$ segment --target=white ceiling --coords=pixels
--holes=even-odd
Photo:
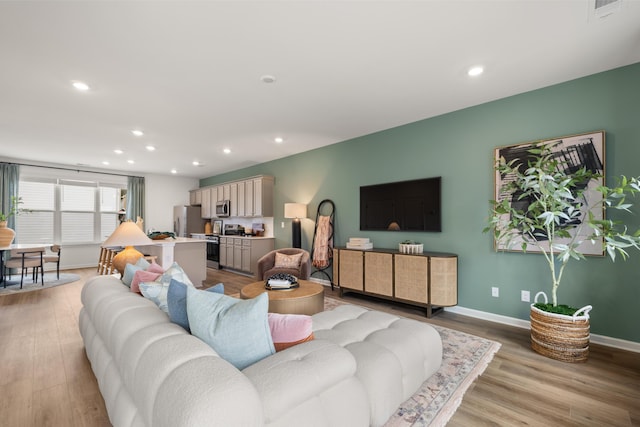
[[[0,157],[111,169],[128,173],[169,174],[174,167],[180,176],[202,178],[324,146],[374,132],[633,63],[640,62],[640,0],[622,0],[613,14],[601,19],[591,13],[595,0],[543,1],[498,0],[424,1],[83,1],[1,1],[0,7]],[[465,71],[476,63],[486,67],[483,76],[469,78]],[[92,89],[83,94],[70,87],[73,80],[86,81]],[[263,75],[275,75],[276,82],[268,85],[260,80]],[[129,131],[137,127],[146,134],[136,138]],[[144,144],[154,144],[156,152],[146,152]],[[274,143],[276,135],[285,138],[281,144]],[[194,159],[205,165],[192,166]],[[119,147],[125,154],[113,153]]]

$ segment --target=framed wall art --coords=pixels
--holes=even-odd
[[[558,160],[558,165],[566,171],[576,170],[584,167],[589,171],[599,174],[600,178],[594,178],[586,184],[586,188],[583,194],[585,206],[593,205],[594,200],[602,199],[602,194],[595,190],[599,186],[604,184],[605,168],[605,153],[604,149],[605,135],[603,131],[589,133],[499,147],[494,150],[494,166],[502,159],[508,162],[515,159],[520,163],[520,171],[527,167],[530,155],[529,150],[538,144],[553,144],[554,157]],[[507,197],[512,207],[515,203],[519,204],[518,209],[525,209],[529,202],[525,199],[518,199],[517,195],[504,194],[501,190],[505,184],[513,180],[514,176],[504,175],[495,170],[495,201],[502,202]],[[589,239],[585,239],[579,246],[579,251],[586,255],[604,256],[601,239],[592,243]],[[501,251],[523,252],[522,244],[525,239],[521,236],[517,236],[508,244],[494,240],[495,249]],[[604,213],[601,207],[591,211],[596,219],[604,219]],[[530,243],[527,247],[526,252],[543,252],[539,248]],[[591,234],[591,228],[585,227],[580,231],[585,237]],[[536,244],[540,244],[545,248],[544,236],[536,239]],[[567,227],[570,233],[578,232],[579,228]],[[588,214],[584,206],[585,211],[581,213],[579,222]],[[510,218],[505,217],[505,222]]]
[[[222,233],[222,229],[223,221],[221,220],[213,220],[213,234],[217,235],[221,235]]]

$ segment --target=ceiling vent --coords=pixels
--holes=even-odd
[[[615,12],[619,11],[623,0],[593,0],[593,16],[600,18],[604,18],[610,15]]]

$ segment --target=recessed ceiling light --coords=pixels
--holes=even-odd
[[[175,169],[171,169],[171,171],[169,171],[173,174],[176,174],[177,172],[177,170]]]
[[[147,145],[146,148],[149,151],[154,151],[156,148],[155,147],[151,145]]]
[[[130,160],[132,159],[126,161],[130,164],[134,164],[135,163],[134,160]]]
[[[478,76],[482,74],[484,70],[482,66],[473,66],[475,67],[471,67],[468,71],[468,75],[473,77]]]
[[[123,151],[119,149],[116,149],[115,148],[114,153],[119,154],[123,154]]]
[[[104,165],[108,165],[111,164],[107,161],[103,161],[102,164]]]
[[[136,136],[143,136],[144,134],[144,132],[143,131],[138,129],[133,129],[135,130],[131,130],[131,133]]]
[[[192,163],[194,166],[198,166],[201,164],[197,161],[193,161]]]
[[[73,81],[72,84],[74,88],[80,91],[87,91],[90,89],[88,85],[86,83],[79,81]]]
[[[283,138],[281,137],[277,137],[274,139],[276,143],[281,143],[283,142]]]
[[[259,79],[264,83],[273,83],[277,80],[276,79],[274,76],[270,75],[264,75]]]
[[[226,148],[222,151],[226,154],[230,154],[231,152],[232,151],[228,148]]]

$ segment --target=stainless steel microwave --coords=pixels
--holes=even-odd
[[[230,201],[228,200],[224,200],[216,203],[215,213],[217,217],[229,217],[230,213]]]

